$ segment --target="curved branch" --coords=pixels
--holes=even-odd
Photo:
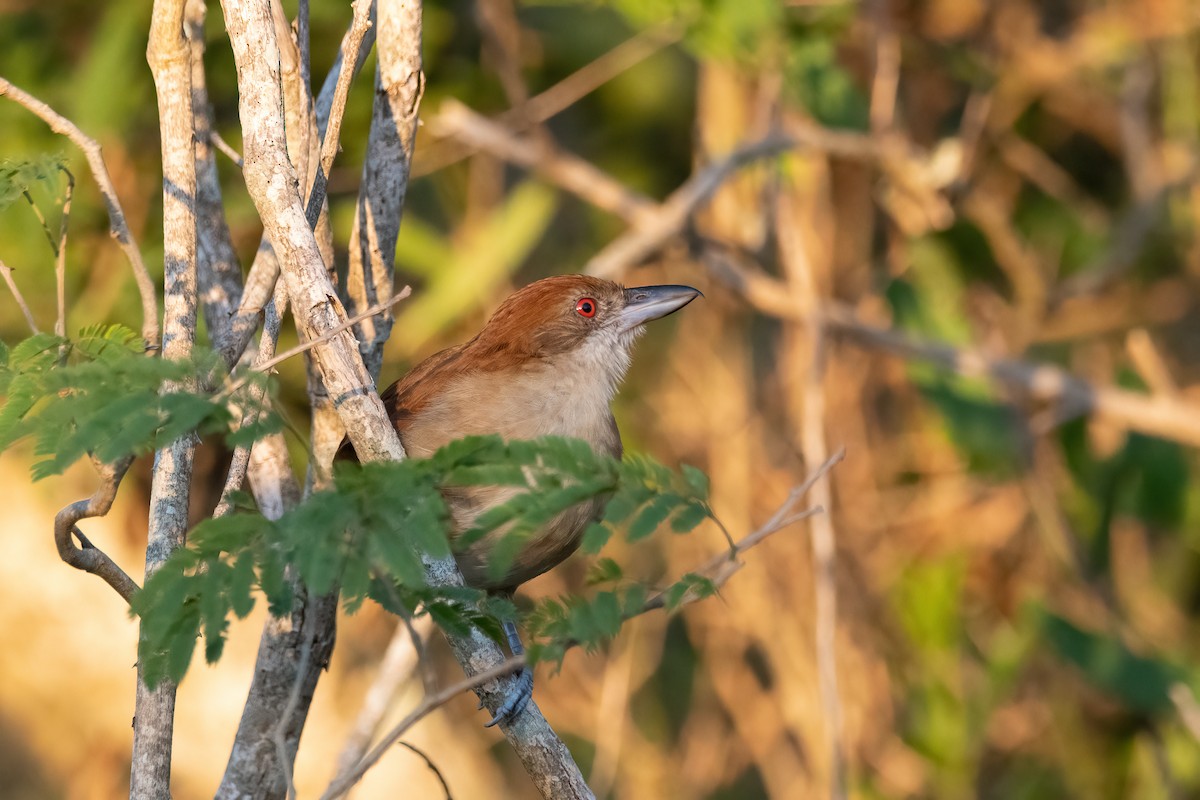
[[[139,587],[112,559],[88,540],[76,525],[84,519],[106,516],[114,502],[120,482],[133,461],[132,456],[111,464],[95,463],[103,483],[91,497],[68,505],[57,513],[54,524],[56,546],[61,559],[70,566],[99,576],[108,583],[128,604]],[[80,542],[76,546],[73,534]]]

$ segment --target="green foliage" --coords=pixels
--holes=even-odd
[[[57,195],[60,189],[61,171],[64,165],[64,157],[60,154],[43,154],[30,160],[24,161],[5,160],[0,162],[0,210],[5,209],[35,187],[40,186],[52,195]]]
[[[10,349],[0,345],[0,393],[6,396],[0,411],[0,451],[26,436],[34,438],[36,460],[31,469],[35,480],[60,473],[88,453],[105,463],[161,447],[188,433],[224,433],[236,440],[251,440],[278,426],[278,420],[270,414],[234,433],[233,403],[249,408],[255,405],[247,390],[232,395],[201,393],[196,389],[219,375],[219,360],[210,353],[185,362],[144,357],[144,346],[138,334],[120,325],[87,327],[73,340],[45,333],[32,336]]]
[[[1185,674],[1179,667],[1167,661],[1136,655],[1114,637],[1085,630],[1065,619],[1045,610],[1041,620],[1044,634],[1061,657],[1077,666],[1091,684],[1118,699],[1133,711],[1148,714],[1164,714],[1174,709],[1170,694],[1171,687],[1184,679]]]
[[[517,615],[511,604],[471,588],[427,586],[422,562],[450,556],[448,495],[467,486],[513,487],[512,498],[483,516],[454,543],[460,549],[489,536],[491,569],[502,575],[523,543],[550,519],[579,502],[603,495],[613,496],[604,525],[611,531],[632,517],[626,537],[639,539],[673,516],[688,514],[689,529],[709,514],[706,478],[692,467],[680,474],[638,456],[621,462],[595,453],[584,441],[559,438],[506,442],[496,435],[455,440],[427,459],[410,459],[399,463],[338,464],[332,488],[317,492],[275,522],[250,509],[201,523],[193,532],[186,547],[176,552],[147,582],[132,607],[143,619],[139,656],[147,682],[183,677],[198,636],[205,638],[205,656],[211,663],[221,656],[230,613],[241,619],[254,608],[254,591],[262,592],[275,615],[289,611],[292,594],[289,574],[319,595],[337,589],[351,612],[370,599],[401,615],[428,614],[443,628],[460,634],[475,626],[497,639],[502,636],[498,619]],[[615,635],[624,619],[643,610],[647,590],[638,584],[628,583],[586,598],[572,597],[542,604],[533,612],[530,630],[544,640],[536,651],[558,659],[571,643],[594,648]],[[711,595],[712,583],[692,574],[666,590],[666,606],[672,610],[687,598]],[[624,580],[623,570],[612,559],[599,559],[588,582],[616,584]]]

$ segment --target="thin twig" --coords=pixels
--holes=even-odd
[[[394,743],[416,723],[435,710],[464,692],[476,689],[494,680],[517,672],[527,663],[524,655],[510,657],[492,667],[475,674],[425,698],[412,712],[391,729],[375,747],[355,765],[337,776],[322,795],[320,800],[332,800],[345,794],[382,758]]]
[[[680,33],[675,25],[642,32],[621,43],[578,70],[522,104],[498,115],[494,122],[508,127],[515,132],[521,132],[530,125],[543,123],[627,70],[680,39]],[[468,142],[457,139],[437,139],[428,147],[423,147],[422,154],[413,164],[412,174],[414,178],[431,174],[454,164],[478,152],[478,148]]]
[[[59,337],[66,337],[66,309],[65,286],[66,278],[65,271],[66,247],[71,207],[75,182],[73,174],[66,167],[61,167],[62,172],[66,175],[67,185],[64,197],[56,255],[55,269],[56,279],[57,309],[55,332]]]
[[[312,349],[326,342],[361,321],[387,310],[411,294],[411,286],[405,286],[401,291],[388,300],[371,307],[339,324],[316,339],[299,344],[254,366],[252,371],[260,373],[268,371],[281,362]],[[231,393],[243,385],[248,378],[244,376],[231,384],[226,393]]]
[[[410,743],[404,741],[400,741],[396,744],[408,749],[423,759],[429,768],[435,775],[439,781],[445,794],[446,800],[454,800],[447,782],[442,772],[425,752]]]
[[[240,153],[234,148],[214,129],[209,132],[209,140],[217,149],[223,153],[241,170],[244,166],[244,162]]]
[[[25,190],[22,194],[39,224],[51,250],[57,258],[58,252],[58,248],[54,237],[51,231],[47,220],[45,216],[29,191]]]
[[[34,317],[30,309],[11,274],[13,270],[0,259],[0,273],[11,292],[17,304],[25,317],[28,324],[33,334],[37,335],[40,331],[37,325]]]
[[[423,656],[424,641],[434,630],[432,618],[426,614],[410,622],[402,618],[402,623],[397,625],[381,660],[375,677],[364,695],[359,712],[341,748],[337,762],[338,771],[349,770],[362,758],[392,705],[399,687],[419,668],[426,695],[436,690],[431,668],[432,662]]]
[[[322,141],[319,165],[307,201],[305,215],[310,227],[315,229],[321,209],[325,199],[329,172],[339,148],[340,129],[344,115],[349,89],[356,70],[342,69],[338,77],[327,126]],[[372,24],[370,20],[373,3],[368,0],[353,0],[354,14],[344,50],[349,61],[356,62],[366,34]]]
[[[83,151],[104,200],[110,221],[110,233],[129,259],[142,302],[143,314],[142,336],[148,348],[154,350],[158,348],[159,329],[157,296],[155,286],[146,268],[139,250],[129,230],[124,213],[101,153],[100,145],[81,131],[76,125],[51,109],[48,105],[20,89],[0,76],[0,96],[7,96],[46,122],[54,132],[65,136]]]

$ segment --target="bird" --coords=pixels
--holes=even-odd
[[[428,457],[449,442],[471,435],[497,435],[506,440],[527,440],[551,435],[585,440],[598,453],[620,459],[623,445],[610,405],[631,363],[631,349],[648,322],[671,314],[703,294],[695,288],[681,285],[659,285],[628,288],[610,280],[584,275],[558,275],[527,284],[504,300],[473,339],[430,355],[380,395],[409,457]],[[526,540],[505,574],[496,577],[488,567],[488,557],[497,533],[453,551],[466,585],[510,597],[518,586],[558,565],[578,549],[586,527],[603,513],[604,498],[594,498],[565,510]],[[451,543],[482,514],[522,490],[511,487],[471,486],[444,490],[451,519],[449,535]],[[488,726],[517,717],[532,697],[532,673],[527,666]],[[503,625],[511,652],[516,656],[524,652],[515,623],[505,619]]]

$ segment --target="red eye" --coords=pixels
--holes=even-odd
[[[578,300],[576,307],[576,312],[580,315],[586,318],[590,318],[594,317],[597,311],[597,303],[593,298],[585,297]]]

